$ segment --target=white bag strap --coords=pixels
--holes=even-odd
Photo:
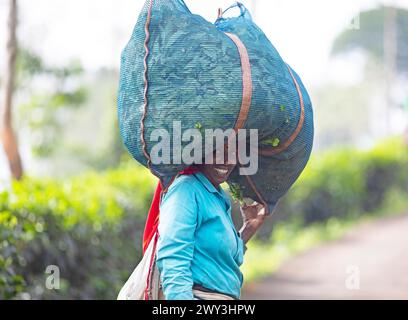
[[[150,256],[149,266],[144,295],[144,300],[158,300],[158,294],[159,278],[159,274],[156,263],[156,259],[157,243],[159,234],[157,230],[148,247],[152,246],[152,252]]]

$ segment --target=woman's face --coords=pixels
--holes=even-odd
[[[237,162],[237,157],[235,152],[231,152],[230,159],[228,156],[228,149],[224,147],[224,157],[222,160],[222,153],[214,151],[213,156],[213,164],[203,164],[200,168],[201,170],[211,182],[214,186],[218,187],[218,186],[226,181],[231,173],[235,167]]]

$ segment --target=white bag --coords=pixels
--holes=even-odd
[[[117,300],[159,300],[159,295],[161,294],[160,285],[160,274],[155,262],[157,239],[158,235],[157,232],[152,239],[142,259],[120,291]]]

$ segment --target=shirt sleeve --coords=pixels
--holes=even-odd
[[[182,180],[180,183],[172,187],[163,198],[160,209],[159,236],[156,255],[156,261],[160,274],[163,290],[166,300],[193,300],[193,295],[192,291],[193,281],[191,269],[191,262],[193,258],[195,243],[195,231],[197,226],[198,216],[198,209],[193,186],[183,184]]]

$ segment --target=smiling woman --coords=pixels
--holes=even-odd
[[[159,273],[165,299],[196,299],[214,297],[229,299],[239,299],[243,279],[240,267],[243,261],[244,243],[250,239],[302,172],[310,156],[313,139],[313,117],[311,101],[305,88],[299,77],[281,57],[262,31],[254,23],[248,10],[239,1],[224,11],[220,10],[217,20],[213,24],[193,14],[182,0],[147,0],[129,41],[122,54],[118,102],[119,127],[124,143],[133,157],[158,177],[160,181],[145,230],[145,249],[153,242],[153,254],[150,260],[145,299],[156,298],[153,289]],[[220,186],[224,181],[240,185],[243,196],[256,200],[252,205],[241,207],[244,224],[239,234],[232,223],[230,200]],[[220,162],[213,146],[213,138],[224,146],[238,132],[238,149]],[[250,146],[249,166],[244,168],[243,153]],[[238,8],[238,16],[231,18],[223,14]],[[207,138],[208,129],[213,132],[210,144]],[[258,148],[258,134],[262,142],[268,142]],[[263,158],[258,163],[258,152]],[[193,164],[194,169],[184,170]],[[226,151],[232,151],[228,143]],[[206,159],[202,165],[203,153]]]

